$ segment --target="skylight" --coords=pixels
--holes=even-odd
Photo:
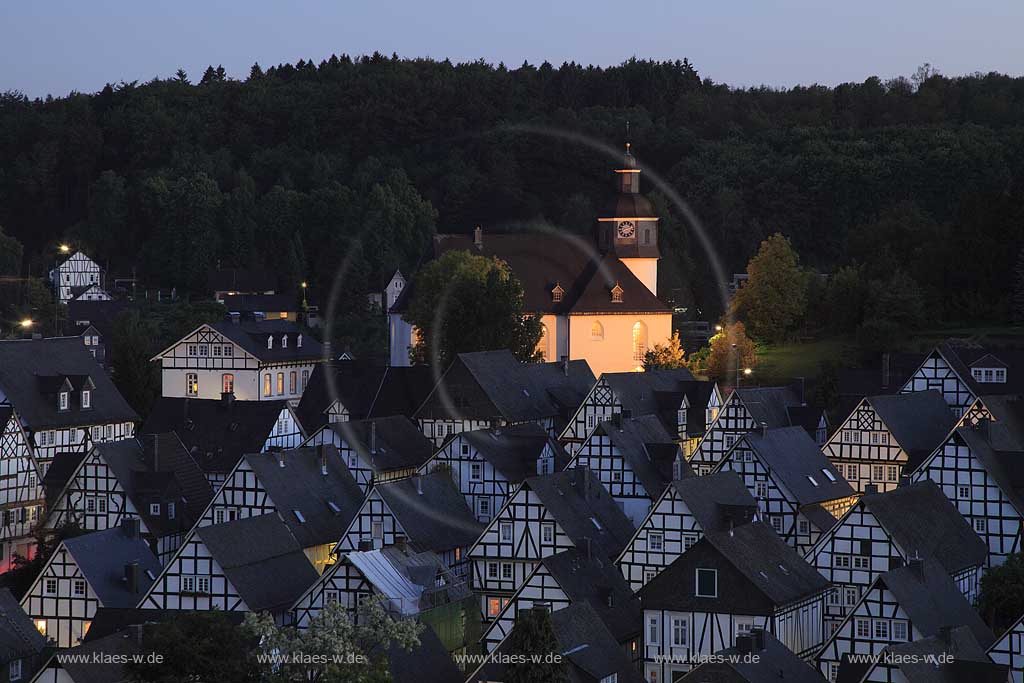
[[[602,527],[598,520],[594,517],[591,517],[590,520],[597,529],[601,531]]]
[[[328,501],[327,504],[330,510],[335,514],[339,514],[341,511],[338,505],[333,501]]]
[[[807,478],[813,486],[818,487],[819,485],[817,481],[811,476],[807,474]]]
[[[301,511],[297,510],[293,510],[295,516],[299,522],[304,524],[306,521]]]
[[[834,482],[836,481],[836,479],[832,473],[828,470],[823,468],[821,471],[829,481]]]

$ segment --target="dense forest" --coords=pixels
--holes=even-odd
[[[1024,218],[1024,79],[994,74],[949,78],[923,67],[912,78],[787,89],[738,89],[703,79],[688,61],[658,62],[635,60],[613,67],[502,65],[390,58],[378,55],[252,69],[245,81],[230,79],[217,67],[194,79],[181,71],[171,79],[111,85],[96,93],[32,101],[16,92],[0,95],[0,226],[24,245],[23,273],[39,277],[52,264],[61,241],[85,248],[114,273],[136,272],[146,283],[185,292],[204,290],[207,272],[218,265],[273,266],[287,292],[304,279],[323,297],[344,262],[342,296],[355,303],[393,267],[415,270],[434,231],[525,230],[550,225],[585,233],[611,188],[612,149],[621,150],[627,120],[635,154],[648,173],[644,184],[662,213],[663,290],[694,315],[713,316],[720,312],[707,256],[681,210],[666,199],[673,189],[701,220],[728,272],[741,271],[764,237],[779,231],[788,237],[803,263],[828,274],[853,263],[918,285],[932,320],[997,321],[1009,316]],[[650,182],[655,174],[668,185],[659,189]]]

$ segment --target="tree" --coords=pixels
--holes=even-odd
[[[799,258],[787,238],[779,232],[762,241],[759,251],[750,261],[747,267],[748,281],[736,294],[733,300],[734,315],[749,324],[752,336],[771,342],[781,341],[799,322],[806,308],[806,275],[799,266]]]
[[[38,526],[34,532],[35,550],[30,559],[17,554],[12,555],[11,562],[11,569],[0,576],[0,585],[9,589],[19,601],[30,588],[57,548],[64,539],[70,538],[87,533],[75,523],[65,523],[55,529],[44,529]]]
[[[707,358],[706,374],[711,378],[728,383],[734,382],[737,368],[755,368],[757,360],[755,343],[747,336],[745,327],[742,321],[724,325],[722,330],[712,337],[709,342],[709,352]]]
[[[519,612],[513,629],[509,637],[509,656],[525,656],[525,661],[508,665],[506,679],[508,683],[567,683],[569,679],[567,665],[561,654],[548,610],[543,608],[535,608]]]
[[[538,344],[542,333],[539,317],[525,313],[522,286],[503,261],[462,251],[449,251],[422,269],[416,278],[414,292],[407,312],[403,317],[419,331],[414,353],[418,358],[431,359],[436,355],[442,366],[451,362],[459,352],[508,349],[523,361],[539,359]]]
[[[160,391],[160,379],[159,370],[150,360],[154,352],[159,331],[152,317],[140,314],[139,310],[130,310],[121,314],[116,321],[111,335],[110,346],[111,364],[114,384],[125,399],[140,415],[146,415]]]
[[[176,71],[174,80],[179,83],[184,84],[189,84],[189,79],[187,73],[184,69],[180,68]]]
[[[2,226],[0,226],[0,278],[16,278],[20,276],[21,272],[23,253],[23,246],[19,240],[12,236],[6,235]]]
[[[194,681],[229,681],[242,683],[262,681],[263,668],[254,657],[259,639],[251,632],[238,626],[226,613],[218,611],[177,612],[167,621],[146,625],[143,631],[142,650],[162,655],[161,663],[129,662],[125,667],[133,676],[132,680],[156,683],[190,683]]]
[[[884,351],[900,345],[910,332],[920,326],[924,319],[924,306],[920,289],[917,283],[902,271],[896,271],[888,280],[874,280],[868,283],[864,322],[858,332],[858,341],[863,348],[875,351]]]
[[[978,602],[978,610],[992,629],[999,635],[1006,630],[1024,611],[1024,556],[1020,553],[1011,553],[1002,565],[992,568],[984,574],[981,580]]]
[[[410,652],[419,645],[419,635],[424,627],[414,620],[395,620],[388,614],[381,596],[373,596],[360,604],[358,619],[353,620],[345,606],[337,602],[328,603],[312,621],[306,630],[277,626],[270,614],[247,614],[244,628],[256,637],[264,653],[278,655],[283,663],[272,671],[265,671],[263,680],[278,683],[329,681],[333,683],[386,683],[390,680],[388,652],[396,646]],[[327,661],[338,655],[344,656],[344,661]]]
[[[682,347],[677,331],[670,339],[667,344],[656,344],[646,352],[644,359],[644,370],[666,370],[684,368],[688,366],[685,356],[685,352]]]
[[[838,269],[830,279],[826,289],[824,312],[827,318],[830,331],[836,333],[853,332],[863,321],[867,285],[860,269],[857,265],[848,265]]]

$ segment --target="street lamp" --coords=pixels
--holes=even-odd
[[[303,306],[304,310],[308,308],[307,303],[307,295],[306,291],[308,287],[308,283],[306,281],[302,281],[300,284],[302,290],[303,300]]]
[[[29,318],[24,318],[19,323],[20,327],[24,329],[29,329],[33,325],[33,321]]]
[[[723,328],[722,325],[718,324],[716,324],[714,330],[719,333],[722,332]]]
[[[60,244],[59,246],[59,250],[62,254],[66,254],[70,252],[70,246],[67,244]]]

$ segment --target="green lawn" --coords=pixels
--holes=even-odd
[[[828,361],[841,362],[849,343],[845,337],[835,337],[804,343],[793,343],[758,347],[758,364],[755,371],[757,378],[755,383],[763,386],[777,382],[782,383],[792,382],[793,378],[804,377],[809,381],[820,373],[822,363]]]

